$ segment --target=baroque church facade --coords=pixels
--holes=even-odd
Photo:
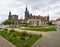
[[[47,16],[43,16],[45,17],[38,15],[38,16],[30,14],[29,13],[28,9],[27,8],[26,6],[25,13],[25,19],[28,24],[29,22],[29,26],[47,26],[49,21],[49,15]]]
[[[38,15],[38,16],[30,14],[26,6],[25,13],[25,19],[24,20],[20,19],[21,22],[25,22],[28,23],[28,26],[47,26],[49,24],[47,24],[49,21],[49,15],[47,16],[43,16],[45,17]],[[18,20],[19,22],[18,15],[11,15],[11,12],[9,12],[9,16],[8,20],[13,20],[14,21],[14,25],[18,25]]]

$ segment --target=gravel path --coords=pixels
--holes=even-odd
[[[17,47],[11,43],[7,40],[1,36],[0,37],[0,47]]]
[[[39,31],[37,31],[25,30],[20,29],[16,28],[18,29],[11,28],[7,28],[11,30],[12,29],[17,30],[15,31],[23,32],[24,31],[29,33],[38,35],[42,34],[43,35],[47,33],[48,32]],[[51,30],[51,32],[52,32],[52,31]],[[53,30],[53,32],[54,32],[54,31]]]
[[[45,34],[44,35],[42,38],[37,41],[36,40],[36,44],[35,42],[31,47],[60,47],[60,31],[55,31],[57,32],[50,32],[49,34],[49,32]]]

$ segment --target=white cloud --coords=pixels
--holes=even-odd
[[[8,14],[11,9],[12,13],[12,14],[16,14],[20,17],[18,18],[24,17],[25,7],[27,3],[28,9],[30,12],[31,13],[37,15],[45,15],[45,16],[49,14],[50,15],[50,19],[55,19],[60,17],[59,14],[60,16],[60,10],[59,12],[60,8],[60,0],[0,0],[0,22],[4,21],[4,20],[8,19]]]

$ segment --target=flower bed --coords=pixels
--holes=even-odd
[[[18,32],[13,30],[9,30],[5,29],[6,30],[0,31],[0,35],[2,36],[13,44],[17,46],[18,47],[25,47],[23,46],[28,47],[29,47],[39,39],[42,35],[40,35],[30,34],[26,32]],[[26,40],[23,39],[24,37],[25,39]]]

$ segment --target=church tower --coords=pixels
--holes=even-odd
[[[9,13],[9,21],[11,18],[11,10]]]
[[[25,20],[28,20],[29,16],[29,12],[27,8],[27,7],[26,5],[25,14]]]
[[[48,13],[47,19],[49,22],[49,15]]]

